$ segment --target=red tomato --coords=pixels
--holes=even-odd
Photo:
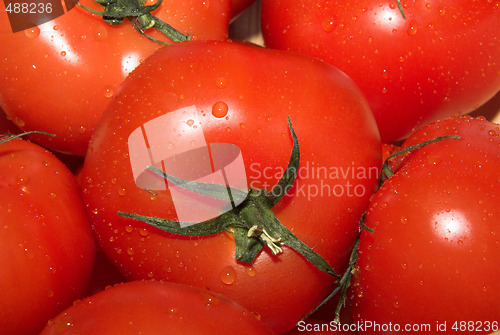
[[[50,153],[37,145],[23,140],[15,139],[0,145],[0,234],[0,327],[4,335],[35,335],[42,329],[49,318],[53,317],[70,305],[75,299],[83,296],[87,290],[95,255],[95,243],[81,198],[80,191],[75,178],[65,166]]]
[[[231,9],[231,17],[234,18],[238,16],[240,14],[251,5],[256,1],[254,0],[232,0],[230,1]]]
[[[58,18],[34,28],[12,34],[3,1],[0,5],[0,74],[0,106],[22,130],[41,130],[57,135],[54,139],[43,136],[33,136],[37,141],[50,149],[84,156],[91,135],[102,113],[114,92],[130,71],[162,45],[149,40],[138,33],[128,21],[116,26],[103,22],[102,17],[92,14],[77,6]],[[164,0],[160,7],[153,13],[182,32],[190,34],[193,39],[226,39],[229,20],[229,0],[190,1]],[[103,8],[89,0],[83,0],[79,2],[98,10]],[[157,30],[150,34],[157,39],[167,40]]]
[[[395,0],[357,0],[353,1],[309,0],[288,1],[284,0],[271,0],[262,2],[262,27],[265,43],[268,47],[295,51],[325,60],[348,74],[359,86],[366,97],[374,113],[383,142],[391,142],[408,136],[411,131],[432,121],[448,116],[469,113],[492,97],[500,88],[500,7],[498,1],[433,0],[419,1],[401,1],[406,18],[402,16]]]
[[[116,285],[75,304],[49,322],[40,335],[58,334],[62,335],[79,334],[119,335],[152,334],[167,334],[171,335],[192,334],[202,335],[221,334],[231,335],[236,334],[248,335],[275,334],[271,330],[257,319],[254,315],[230,300],[209,290],[171,283],[158,281],[138,281]]]
[[[425,146],[410,152],[394,175],[384,183],[373,199],[366,216],[365,224],[375,230],[372,234],[363,230],[359,246],[359,257],[352,287],[353,291],[351,305],[356,322],[369,322],[372,327],[364,329],[365,334],[380,334],[380,329],[388,330],[389,323],[403,331],[407,327],[421,327],[412,329],[414,334],[488,333],[499,329],[500,311],[500,227],[498,223],[500,215],[499,199],[500,195],[500,127],[483,119],[464,117],[450,119],[432,124],[415,133],[403,144],[403,148],[445,135],[459,135],[460,139],[449,138]]]
[[[289,116],[297,135],[300,148],[300,163],[298,176],[291,191],[265,215],[275,217],[340,273],[346,265],[358,231],[358,222],[377,183],[380,161],[380,141],[372,115],[360,92],[348,77],[326,63],[293,54],[230,42],[201,42],[191,41],[162,49],[130,74],[117,92],[97,128],[79,178],[93,226],[104,251],[128,279],[157,278],[206,287],[225,295],[262,316],[263,320],[279,332],[288,330],[323,299],[330,289],[334,278],[318,270],[297,253],[284,245],[282,254],[275,256],[265,248],[250,265],[236,260],[234,234],[226,232],[200,237],[181,237],[158,230],[140,221],[119,216],[119,211],[175,220],[180,216],[174,206],[187,204],[189,214],[201,215],[201,206],[173,198],[170,190],[147,190],[137,187],[130,160],[145,151],[132,150],[129,154],[128,142],[132,133],[138,134],[143,124],[149,121],[153,124],[164,118],[179,118],[179,130],[165,130],[164,134],[179,134],[168,140],[160,140],[159,149],[183,151],[204,143],[228,143],[235,146],[241,154],[245,174],[242,188],[265,189],[269,192],[280,179],[290,158],[293,142],[287,122]],[[194,172],[202,165],[191,162],[177,172]]]
[[[8,118],[6,114],[0,108],[0,134],[15,134],[20,132],[19,128],[15,126],[15,124],[9,119]]]

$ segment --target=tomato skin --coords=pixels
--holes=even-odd
[[[37,145],[23,140],[16,139],[0,145],[0,224],[0,313],[0,326],[4,335],[29,335],[36,334],[42,329],[49,318],[56,315],[72,303],[75,299],[80,298],[85,294],[90,277],[95,255],[95,243],[85,211],[76,179],[65,166],[50,153]]]
[[[374,234],[364,231],[361,236],[357,269],[352,286],[351,306],[355,321],[367,320],[381,324],[397,323],[402,327],[406,324],[430,324],[432,328],[429,334],[440,334],[435,322],[447,323],[447,333],[453,333],[451,328],[457,321],[485,322],[500,320],[500,287],[498,283],[500,276],[500,246],[498,218],[500,214],[498,205],[500,174],[500,126],[484,120],[466,117],[449,119],[429,125],[413,135],[403,144],[403,148],[443,135],[459,135],[462,139],[446,139],[423,147],[408,154],[394,176],[386,181],[374,197],[367,213],[365,223],[374,230]],[[467,331],[462,330],[458,333],[489,333],[495,329],[477,328]],[[366,334],[379,334],[372,329],[367,329]]]
[[[15,33],[11,32],[4,4],[0,3],[0,44],[3,46],[0,51],[0,106],[17,125],[25,131],[34,130],[44,131],[57,135],[57,137],[35,136],[31,137],[49,149],[84,156],[90,137],[102,113],[114,92],[129,72],[143,60],[163,45],[151,41],[139,34],[127,20],[121,25],[113,26],[103,22],[101,17],[89,13],[78,6],[61,16],[38,27]],[[213,0],[208,7],[203,1],[193,0],[187,1],[165,0],[153,14],[185,33],[190,33],[193,39],[226,39],[229,20],[229,0]],[[97,10],[103,10],[94,1],[84,0],[80,2]],[[163,34],[154,31],[151,36],[164,40]]]
[[[322,59],[336,66],[349,75],[360,87],[374,112],[383,142],[391,142],[407,137],[413,130],[438,119],[471,112],[489,99],[500,90],[500,7],[496,1],[449,1],[439,0],[417,1],[402,1],[406,20],[402,16],[394,0],[379,1],[372,0],[338,1],[323,0],[315,1],[301,0],[297,1],[271,0],[262,3],[262,28],[266,47],[291,50]]]
[[[230,42],[192,42],[176,45],[157,53],[127,78],[108,107],[92,140],[80,177],[84,197],[93,226],[104,251],[129,279],[155,278],[207,287],[226,296],[262,316],[262,320],[279,332],[288,330],[323,299],[332,284],[332,277],[321,272],[285,245],[283,254],[276,256],[264,249],[250,266],[236,261],[233,235],[225,232],[207,237],[183,238],[159,231],[139,221],[120,217],[118,211],[175,219],[175,210],[170,193],[160,191],[151,194],[136,187],[131,171],[127,140],[132,131],[146,122],[168,112],[195,105],[206,140],[211,143],[233,143],[242,150],[249,187],[271,189],[278,181],[290,157],[292,142],[287,124],[288,115],[298,136],[301,149],[301,163],[311,175],[313,166],[348,168],[353,166],[365,169],[376,168],[380,165],[380,142],[375,123],[361,94],[346,75],[325,63],[297,55]],[[330,186],[347,182],[363,187],[366,192],[363,196],[314,196],[303,191],[321,182],[320,178],[308,177],[305,173],[296,181],[295,196],[287,196],[273,208],[275,216],[305,243],[311,246],[339,272],[343,271],[357,233],[357,223],[377,182],[378,176],[374,173],[361,180],[331,178],[323,181]],[[225,117],[212,116],[212,107],[221,101],[229,107]],[[320,149],[319,142],[330,147],[328,153]]]
[[[73,305],[48,323],[47,327],[39,335],[64,334],[93,334],[108,335],[121,334],[125,335],[140,334],[171,334],[227,334],[270,335],[275,334],[253,315],[227,298],[204,289],[160,281],[137,281],[116,285]]]
[[[233,20],[235,18],[255,2],[255,0],[231,0],[231,16]]]

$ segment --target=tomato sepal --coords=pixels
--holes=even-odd
[[[151,5],[144,5],[144,0],[96,0],[96,2],[105,7],[104,11],[98,11],[81,4],[75,0],[76,4],[82,8],[94,14],[102,16],[104,22],[113,25],[120,25],[126,17],[138,32],[142,35],[153,41],[165,45],[169,44],[147,35],[144,31],[148,29],[153,28],[161,32],[173,42],[181,42],[191,40],[190,34],[184,34],[150,13],[157,9],[161,4],[163,0],[159,0],[155,3]]]
[[[55,137],[56,135],[49,133],[41,131],[27,131],[29,132],[25,132],[17,134],[6,134],[0,135],[0,145],[7,142],[17,138],[21,138],[21,137],[33,134],[43,134],[51,137]]]
[[[277,219],[271,208],[278,203],[283,196],[290,190],[296,178],[300,160],[300,150],[297,136],[292,126],[290,119],[288,119],[288,124],[293,140],[292,152],[284,174],[271,191],[249,189],[245,200],[231,210],[224,213],[215,218],[194,224],[187,224],[177,221],[134,214],[119,211],[117,215],[142,221],[169,233],[186,236],[204,236],[216,234],[225,230],[234,234],[236,247],[235,256],[237,260],[246,263],[252,263],[265,244],[274,256],[283,252],[282,246],[287,245],[303,256],[320,270],[337,278],[341,278],[328,263],[327,261],[299,239]],[[233,188],[228,192],[228,186],[179,179],[153,166],[147,166],[148,169],[180,187],[198,194],[209,196],[216,199],[225,199],[228,193],[235,195],[243,191]]]

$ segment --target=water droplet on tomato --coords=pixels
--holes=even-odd
[[[58,29],[59,31],[59,26],[58,25],[54,25],[53,28],[53,30],[57,31]]]
[[[167,313],[168,311],[168,315],[173,316],[177,314],[178,310],[176,307],[170,307],[169,309],[168,307]]]
[[[220,273],[220,278],[223,283],[227,285],[229,285],[233,284],[236,279],[236,272],[233,267],[229,266],[226,266]]]
[[[25,124],[24,120],[21,119],[17,117],[15,117],[13,121],[15,125],[21,128],[25,126]]]
[[[104,97],[109,98],[111,98],[113,96],[114,92],[113,88],[109,86],[106,86],[104,89]]]
[[[50,288],[47,292],[47,296],[50,298],[54,297],[54,291],[51,289]]]
[[[427,160],[428,164],[433,165],[435,165],[439,163],[440,161],[441,163],[441,158],[439,157],[429,157]]]
[[[398,302],[396,302],[398,301],[394,302],[393,306],[396,310],[397,309],[400,307]]]
[[[228,112],[229,109],[227,104],[226,103],[222,101],[217,101],[212,107],[212,115],[218,118],[222,118],[226,116]]]
[[[125,196],[127,193],[125,189],[123,188],[118,190],[118,194],[121,196]]]
[[[250,267],[246,267],[246,274],[251,277],[255,277],[256,275],[256,271],[254,267],[252,266],[248,266]]]
[[[67,53],[65,52],[67,51],[61,51],[60,54],[62,57],[65,57]]]
[[[216,87],[222,89],[227,87],[227,79],[223,77],[219,77],[218,79],[217,77],[216,83]]]
[[[321,25],[322,25],[322,27],[323,31],[328,32],[334,31],[335,27],[334,19],[330,18],[326,18],[328,19],[324,19]]]
[[[209,292],[207,292],[207,294],[205,297],[205,303],[207,307],[210,307],[219,305],[220,301],[218,297],[213,294]]]
[[[259,313],[252,311],[251,313],[256,319],[260,321],[261,319],[261,315]]]
[[[190,119],[186,121],[186,124],[191,127],[192,126],[193,126],[195,122],[193,121],[195,120]]]
[[[71,316],[64,313],[63,315],[59,317],[54,320],[53,325],[55,333],[61,333],[65,331],[69,328],[74,326],[74,322],[72,317]]]
[[[33,39],[39,36],[40,34],[40,30],[37,25],[35,27],[28,29],[25,30],[25,36],[31,39]]]
[[[108,31],[105,25],[97,25],[95,30],[94,31],[94,37],[98,40],[104,40],[106,39],[108,35]]]
[[[417,32],[417,25],[412,21],[411,21],[409,26],[407,30],[408,35],[412,36],[416,34]]]
[[[133,231],[133,227],[129,225],[127,226],[126,226],[125,230],[127,231],[125,232],[131,233]]]
[[[210,6],[210,4],[209,0],[204,0],[202,3],[203,8],[206,10],[208,10]]]

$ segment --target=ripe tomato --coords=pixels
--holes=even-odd
[[[20,132],[19,128],[15,126],[15,125],[12,121],[8,119],[7,115],[0,108],[0,134],[15,134]]]
[[[50,149],[84,156],[91,135],[102,113],[114,92],[130,71],[162,45],[152,41],[139,34],[127,20],[118,26],[103,22],[102,17],[88,12],[77,6],[54,20],[20,32],[12,33],[3,1],[0,5],[0,58],[0,106],[22,130],[41,130],[57,135],[54,139],[43,136],[32,136],[37,141]],[[229,0],[190,1],[164,0],[154,14],[183,33],[189,33],[193,39],[226,39],[229,20]],[[81,0],[81,4],[102,11],[102,7],[90,0]],[[150,35],[158,39],[167,40],[156,30]]]
[[[177,130],[164,130],[159,136],[175,134],[173,138],[158,140],[166,154],[197,148],[209,148],[203,142],[229,144],[242,158],[236,167],[245,171],[242,189],[264,189],[270,192],[282,176],[289,161],[293,143],[287,121],[288,116],[297,135],[300,148],[300,163],[298,177],[289,193],[270,210],[266,211],[267,218],[275,217],[340,273],[346,265],[358,231],[358,219],[365,208],[377,182],[380,162],[381,146],[374,119],[362,95],[349,78],[326,63],[293,54],[230,42],[202,42],[192,41],[164,48],[135,69],[120,87],[105,113],[94,135],[79,178],[89,215],[102,248],[128,279],[155,278],[207,287],[232,299],[259,315],[279,333],[289,329],[325,297],[334,278],[320,271],[287,246],[283,246],[283,253],[275,256],[265,248],[250,265],[236,260],[234,234],[226,232],[200,237],[182,237],[156,229],[140,221],[119,216],[118,211],[176,220],[180,215],[176,205],[187,205],[187,215],[201,215],[203,206],[173,198],[172,190],[144,189],[137,186],[131,160],[148,151],[129,149],[132,133],[138,134],[147,121],[155,129],[169,129],[179,122]],[[194,173],[202,165],[191,161],[179,167],[178,173]],[[160,123],[166,118],[178,118],[172,122]],[[153,160],[166,160],[165,156]]]
[[[230,1],[231,11],[231,17],[234,18],[238,16],[240,14],[251,5],[256,1],[254,0],[232,0]]]
[[[401,1],[406,18],[402,16],[395,0],[357,0],[353,1],[309,0],[288,1],[284,0],[270,0],[262,2],[262,27],[265,43],[268,47],[295,51],[322,59],[338,67],[352,78],[359,86],[366,97],[374,113],[383,142],[391,142],[408,136],[411,131],[432,121],[448,116],[469,113],[492,97],[500,88],[500,7],[498,1],[449,1],[443,0]]]
[[[275,333],[257,319],[254,315],[230,300],[208,290],[179,284],[157,281],[137,281],[116,285],[75,304],[49,322],[40,335],[98,334],[103,335],[167,334],[171,335],[192,334],[206,335],[215,334],[225,334],[229,335],[238,334],[258,335],[265,334],[270,335]]]
[[[29,335],[36,334],[42,329],[49,318],[53,317],[70,305],[75,299],[83,296],[87,290],[95,255],[95,243],[85,211],[76,179],[65,166],[50,153],[37,145],[20,139],[14,139],[0,145],[0,244],[0,327],[5,335]]]
[[[416,327],[429,325],[427,330],[413,328],[415,334],[469,333],[473,334],[497,330],[492,322],[500,320],[500,228],[499,224],[500,170],[500,127],[483,119],[464,117],[449,119],[429,125],[414,134],[403,144],[403,148],[443,135],[459,135],[460,139],[449,138],[433,143],[410,152],[396,168],[397,172],[383,184],[374,197],[366,215],[365,224],[374,229],[373,233],[363,231],[359,245],[359,257],[352,287],[353,291],[351,305],[354,317],[358,322],[369,321],[373,326],[364,330],[368,334],[380,334],[372,324],[387,328],[390,322],[403,330],[405,326]]]

